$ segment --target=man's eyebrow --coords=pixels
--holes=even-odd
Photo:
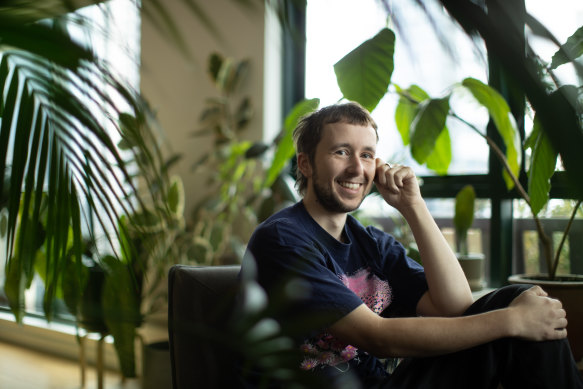
[[[352,150],[353,148],[353,146],[349,143],[337,143],[339,144],[335,144],[330,147],[330,150],[335,150],[341,148],[347,148]],[[372,153],[376,154],[376,147],[374,146],[365,146],[364,149],[366,151],[372,152]]]
[[[352,148],[351,144],[347,143],[340,143],[336,144],[332,144],[330,148],[331,150],[341,148],[348,148],[352,149]]]

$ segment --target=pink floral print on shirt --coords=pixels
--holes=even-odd
[[[300,367],[305,370],[309,370],[322,365],[336,366],[341,363],[353,359],[357,356],[358,351],[355,347],[341,343],[328,333],[323,333],[300,346],[305,356]],[[383,281],[371,272],[370,269],[361,269],[353,275],[341,275],[340,278],[344,285],[354,292],[375,313],[380,314],[385,308],[389,306],[392,300],[392,295],[390,287],[387,281]]]

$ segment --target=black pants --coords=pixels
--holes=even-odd
[[[463,351],[437,357],[421,358],[407,358],[400,363],[387,383],[366,385],[368,387],[397,388],[496,388],[501,384],[505,389],[516,388],[547,388],[551,389],[583,388],[583,381],[574,361],[569,344],[566,339],[554,341],[534,342],[511,338],[505,338]],[[507,307],[511,301],[530,286],[526,285],[511,285],[497,290],[483,297],[470,306],[464,315],[470,315]]]

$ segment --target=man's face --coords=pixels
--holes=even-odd
[[[357,209],[371,189],[375,173],[376,133],[371,126],[355,125],[342,122],[324,125],[322,138],[317,146],[314,161],[314,165],[311,170],[312,175],[308,179],[308,190],[322,208],[329,212],[336,213],[346,213]]]

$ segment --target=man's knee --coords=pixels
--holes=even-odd
[[[526,290],[533,286],[529,284],[513,284],[511,285],[504,286],[493,291],[482,297],[471,305],[465,313],[465,315],[470,315],[507,307],[513,300]]]

